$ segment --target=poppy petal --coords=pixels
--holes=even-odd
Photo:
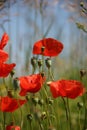
[[[22,96],[26,95],[27,92],[34,93],[38,92],[41,88],[43,84],[44,80],[45,81],[44,77],[43,77],[39,74],[32,74],[34,75],[20,77],[18,78],[20,82],[20,84],[21,90],[19,94]]]
[[[5,97],[1,97],[1,111],[6,112],[12,112],[19,108],[19,107],[25,103],[26,103],[26,100],[14,99],[7,96]]]
[[[4,62],[8,59],[8,55],[5,51],[1,50],[0,51],[0,62]]]
[[[10,64],[0,63],[0,77],[7,77],[9,74],[13,69],[16,65],[15,63]]]
[[[36,42],[33,47],[33,54],[41,54],[45,56],[51,56],[49,57],[57,56],[60,52],[61,54],[61,52],[63,48],[63,44],[59,41],[55,39],[51,38],[45,38],[41,40]],[[41,52],[41,48],[44,47],[45,48],[43,53]]]
[[[85,89],[82,83],[78,81],[74,80],[60,80],[52,82],[49,84],[51,92],[54,98],[61,96],[61,97],[65,97],[73,99],[79,96],[83,95],[83,94],[85,91]]]
[[[0,49],[2,49],[4,48],[4,45],[5,47],[9,39],[9,35],[8,37],[7,33],[4,33],[0,42]]]

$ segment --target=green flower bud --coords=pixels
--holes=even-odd
[[[32,97],[32,102],[35,104],[33,105],[37,105],[39,101],[38,97]]]
[[[41,72],[41,76],[44,77],[45,75],[45,73],[43,72]]]
[[[47,68],[50,68],[52,64],[50,57],[49,59],[48,57],[45,61]]]
[[[19,81],[17,77],[14,79],[13,80],[14,89],[17,90],[19,87]]]
[[[83,69],[81,71],[80,69],[80,74],[81,78],[87,74],[87,71]]]
[[[31,59],[31,65],[35,68],[37,63],[37,59],[38,58],[34,57],[32,58]]]
[[[13,77],[15,73],[15,71],[13,69],[10,73],[11,77]]]
[[[27,117],[28,120],[32,121],[33,117],[33,115],[32,114],[28,114]]]
[[[10,98],[14,97],[14,91],[10,89],[7,91],[9,97],[12,97]]]
[[[46,100],[46,102],[50,105],[54,104],[53,103],[53,99],[50,98],[52,97],[48,97]]]
[[[44,100],[42,99],[40,99],[38,103],[38,104],[42,106],[44,104]]]
[[[80,110],[83,106],[83,103],[82,102],[78,102],[77,105]]]
[[[38,62],[38,66],[41,67],[42,65],[43,64],[41,59],[39,59]]]
[[[80,2],[80,6],[83,7],[84,6],[84,2]]]
[[[46,112],[42,112],[41,117],[42,121],[43,120],[47,118],[47,116]]]
[[[26,95],[26,100],[29,101],[30,97],[29,95]]]

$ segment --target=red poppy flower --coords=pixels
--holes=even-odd
[[[67,97],[73,99],[77,97],[82,95],[83,94],[85,89],[84,88],[84,87],[81,82],[74,80],[57,80],[59,81],[52,82],[49,84],[51,92],[54,98],[61,96],[62,97]]]
[[[6,130],[21,130],[19,126],[9,125],[7,127],[6,125]]]
[[[56,56],[61,52],[63,48],[63,44],[59,41],[55,40],[57,39],[49,38],[45,38],[41,40],[36,42],[34,45],[33,50],[33,54],[41,54],[45,56],[51,56],[49,57]],[[41,48],[44,47],[44,51],[42,53]]]
[[[19,108],[21,106],[26,103],[26,100],[14,99],[7,96],[5,97],[0,97],[0,107],[1,111],[6,112],[12,112]]]
[[[26,76],[18,78],[20,82],[20,84],[21,90],[19,94],[22,96],[25,96],[27,92],[34,93],[38,92],[42,86],[44,81],[45,81],[45,77],[43,77],[39,74],[33,74],[35,75]]]
[[[2,50],[0,50],[0,62],[5,62],[8,58],[8,54]]]
[[[9,64],[5,64],[7,63],[0,62],[0,77],[7,77],[11,71],[12,71],[16,64],[15,63]]]
[[[5,47],[9,39],[9,35],[8,37],[7,33],[4,33],[0,42],[0,49],[2,49],[4,48],[4,45]]]

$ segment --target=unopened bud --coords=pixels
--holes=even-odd
[[[11,90],[6,91],[8,92],[8,96],[12,98],[14,96],[14,92]]]
[[[82,2],[80,2],[80,6],[83,7],[84,5],[84,3]]]
[[[19,81],[17,77],[14,79],[13,80],[14,89],[17,90],[19,87]]]
[[[29,95],[26,95],[26,99],[27,101],[31,98],[30,97]]]
[[[42,106],[44,104],[44,100],[42,99],[40,99],[38,103],[38,104]]]
[[[82,102],[78,102],[77,105],[80,110],[83,106],[83,103]]]
[[[32,114],[28,114],[27,117],[28,120],[32,121],[33,117],[33,115]]]
[[[50,57],[49,59],[48,57],[45,61],[47,68],[50,68],[52,64]]]
[[[42,120],[47,118],[47,116],[46,112],[42,112],[41,117]]]
[[[47,99],[47,103],[50,105],[54,104],[53,103],[53,99],[52,101],[51,97],[48,97]]]
[[[38,58],[34,57],[32,58],[31,59],[31,65],[35,68],[37,63],[37,59]]]
[[[34,97],[33,96],[32,101],[34,104],[35,105],[37,105],[39,101],[38,97]]]
[[[43,72],[41,72],[41,76],[44,77],[45,75],[45,73]]]
[[[15,73],[15,71],[13,69],[10,73],[11,77],[13,77]]]
[[[39,59],[38,62],[38,66],[41,67],[42,65],[43,64],[41,59]]]
[[[87,74],[87,71],[83,69],[81,71],[80,69],[80,74],[81,78]]]

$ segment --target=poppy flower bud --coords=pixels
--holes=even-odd
[[[86,70],[82,69],[81,71],[80,69],[80,74],[81,78],[87,74]]]
[[[83,103],[82,102],[78,102],[77,105],[80,110],[83,106]]]
[[[43,64],[41,59],[39,59],[38,62],[38,66],[41,67],[42,65]]]
[[[52,64],[50,57],[49,59],[48,57],[45,61],[47,68],[50,68]]]
[[[39,100],[38,97],[34,97],[33,96],[32,101],[34,104],[35,105],[37,105]]]
[[[41,52],[43,53],[45,49],[45,47],[43,45],[41,48]]]
[[[37,59],[38,58],[34,57],[32,58],[31,59],[31,65],[35,68],[37,63]]]
[[[32,114],[28,114],[27,117],[28,120],[32,121],[33,117],[33,115]]]
[[[13,69],[10,73],[11,77],[13,77],[15,73],[15,71]]]
[[[44,77],[45,75],[45,73],[43,72],[41,72],[41,76]]]
[[[14,98],[14,92],[12,90],[8,90],[8,96],[12,98],[13,96]]]
[[[38,104],[42,106],[44,104],[44,100],[42,99],[40,99],[38,103]]]
[[[83,7],[84,5],[84,3],[82,2],[80,2],[80,6]]]
[[[26,99],[27,101],[31,98],[30,97],[29,95],[26,95]]]
[[[52,105],[53,103],[53,101],[50,96],[49,98],[48,96],[47,100],[46,100],[49,105]]]
[[[13,80],[14,89],[17,90],[19,87],[19,81],[17,77],[14,79]]]
[[[42,112],[41,117],[42,121],[43,120],[47,118],[47,116],[46,112]]]

